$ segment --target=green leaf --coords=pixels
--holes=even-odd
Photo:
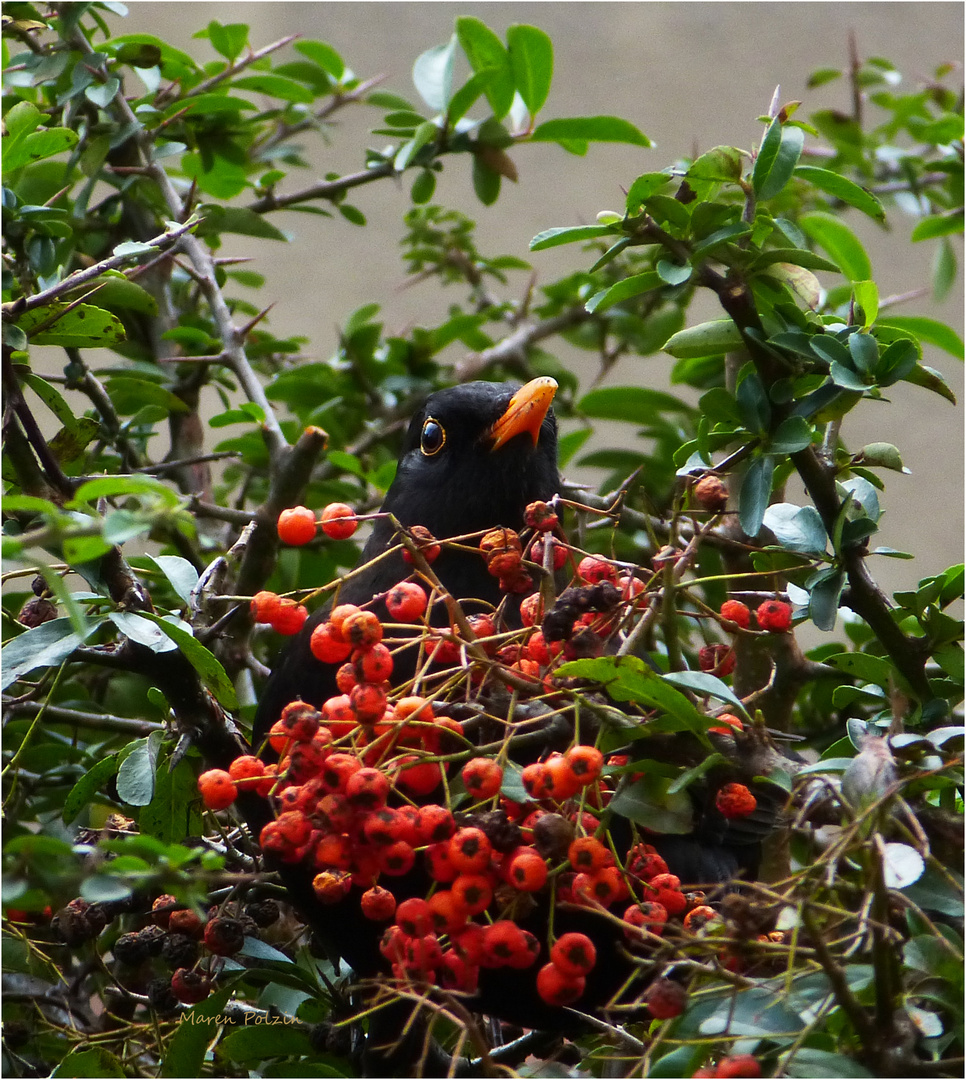
[[[962,207],[947,212],[927,217],[921,220],[912,231],[911,240],[917,242],[951,234],[961,234],[964,226],[964,213]]]
[[[594,239],[599,237],[616,235],[613,227],[608,225],[586,225],[571,227],[558,227],[549,229],[539,233],[530,241],[529,247],[530,251],[537,251],[571,243]]]
[[[737,222],[717,230],[700,241],[692,250],[691,255],[692,259],[710,252],[721,245],[732,241],[751,233],[751,226],[744,222]]]
[[[804,248],[777,248],[764,251],[752,262],[751,268],[755,273],[775,263],[786,263],[812,270],[823,270],[833,272],[837,272],[839,268],[837,264],[826,259],[816,253]]]
[[[117,770],[117,789],[119,798],[130,806],[143,807],[150,803],[154,795],[157,758],[163,734],[157,731],[144,738],[135,741]]]
[[[453,66],[457,38],[455,33],[447,44],[434,47],[424,52],[415,61],[412,72],[413,82],[420,95],[430,108],[438,112],[445,112],[452,92]]]
[[[810,580],[807,586],[810,595],[809,604],[809,615],[813,623],[821,630],[832,632],[834,628],[840,597],[846,583],[846,574],[832,567],[821,571]]]
[[[496,118],[501,119],[509,112],[514,96],[514,83],[508,52],[497,35],[482,20],[472,17],[462,16],[456,19],[456,35],[472,70],[478,75],[487,74],[484,92]],[[455,103],[458,92],[453,99]]]
[[[68,1053],[50,1073],[50,1077],[91,1078],[122,1078],[126,1076],[125,1070],[116,1056],[103,1047],[93,1047],[86,1049],[75,1049]]]
[[[741,527],[750,538],[758,536],[771,493],[774,468],[774,459],[767,454],[752,458],[741,477],[741,485],[739,495],[739,520]]]
[[[720,145],[700,155],[689,167],[686,175],[690,184],[703,184],[735,183],[741,178],[743,167],[743,154],[737,147]]]
[[[903,331],[943,350],[960,359],[966,358],[966,346],[961,336],[952,327],[937,320],[920,316],[890,316],[879,319],[877,327],[889,327]]]
[[[233,986],[229,985],[217,991],[203,1001],[183,1010],[181,1016],[181,1022],[175,1025],[172,1037],[167,1040],[159,1074],[165,1080],[172,1078],[197,1077],[202,1075],[206,1054],[222,1012],[233,991]]]
[[[744,713],[745,707],[740,699],[735,694],[721,679],[706,672],[698,671],[667,672],[663,677],[665,681],[705,697],[713,697],[727,702]]]
[[[622,420],[643,426],[654,421],[662,413],[669,412],[692,415],[692,407],[667,393],[644,387],[626,386],[600,387],[590,391],[577,403],[577,407],[585,416],[608,420]]]
[[[430,121],[425,121],[417,127],[412,138],[402,145],[397,153],[393,163],[394,169],[398,172],[402,172],[419,151],[439,134],[439,128]]]
[[[156,496],[167,506],[174,507],[180,504],[180,495],[159,479],[151,476],[134,474],[130,475],[106,476],[87,481],[78,488],[68,506],[82,508],[104,497],[150,494]]]
[[[821,212],[815,212],[801,216],[799,225],[810,238],[821,246],[838,266],[842,273],[851,281],[861,281],[873,279],[872,269],[870,261],[861,243],[852,231],[836,216]]]
[[[791,454],[806,448],[812,441],[812,428],[805,419],[799,416],[791,416],[782,421],[769,439],[768,444],[770,451],[777,454]]]
[[[918,364],[904,377],[906,381],[922,387],[940,395],[950,402],[955,405],[957,400],[955,395],[946,382],[940,372],[926,365]]]
[[[799,506],[789,503],[776,503],[767,507],[762,522],[775,536],[779,544],[785,549],[807,555],[824,554],[827,547],[827,535],[821,517],[813,506]]]
[[[3,150],[4,161],[3,166],[5,175],[9,175],[24,165],[56,155],[75,146],[78,140],[77,133],[67,128],[55,127],[32,132],[8,145],[5,138]]]
[[[610,142],[625,143],[645,147],[652,146],[651,140],[630,122],[618,117],[604,115],[598,116],[556,119],[544,122],[537,127],[530,137],[532,141],[555,142],[564,143],[572,140],[584,142]]]
[[[887,689],[897,674],[893,665],[884,659],[867,653],[853,652],[846,652],[831,655],[823,658],[823,662],[866,683],[874,683]]]
[[[874,281],[859,281],[853,283],[853,300],[857,319],[861,320],[862,327],[866,330],[874,323],[878,315],[879,297],[877,285]]]
[[[107,390],[118,414],[124,416],[132,416],[139,412],[146,404],[154,405],[164,410],[164,414],[188,412],[189,407],[182,399],[166,388],[146,378],[113,375],[107,382]]]
[[[536,115],[546,102],[552,80],[554,55],[552,41],[546,33],[534,26],[516,23],[507,29],[507,43],[510,67],[515,85],[532,118]]]
[[[136,612],[118,612],[110,613],[109,618],[126,637],[156,653],[173,651],[177,646],[168,635],[164,633],[154,624],[150,620],[142,619]]]
[[[702,1035],[720,1035],[726,1033],[731,1037],[739,1036],[760,1037],[783,1034],[790,1035],[800,1032],[805,1024],[801,1016],[786,1005],[780,989],[773,990],[765,986],[754,986],[734,994],[728,994],[712,1015],[704,1019],[699,1028]]]
[[[684,359],[723,354],[742,345],[743,341],[740,330],[731,319],[723,319],[703,323],[688,327],[674,334],[663,346],[663,350],[678,359]]]
[[[494,79],[496,73],[491,69],[487,69],[471,76],[464,85],[453,94],[448,106],[446,116],[448,126],[452,127],[463,117]],[[417,117],[417,124],[422,119]]]
[[[78,304],[72,307],[65,303],[56,301],[51,304],[22,313],[17,319],[17,325],[26,333],[32,344],[83,348],[110,347],[124,340],[125,334],[122,322],[111,312],[91,304]]]
[[[196,670],[204,683],[221,705],[230,710],[237,709],[237,700],[234,687],[223,667],[213,654],[185,629],[152,613],[140,612],[140,617],[153,622],[169,637],[173,640],[186,658]]]
[[[138,824],[142,834],[159,840],[166,844],[180,843],[190,835],[197,835],[203,830],[196,776],[191,764],[187,759],[182,759],[174,769],[163,766],[156,771],[154,794],[149,804],[143,807],[138,815]]]
[[[277,74],[263,73],[240,77],[233,80],[231,86],[235,89],[247,90],[263,94],[297,104],[311,104],[316,99],[312,90],[296,80]]]
[[[37,668],[58,666],[86,640],[105,620],[99,618],[83,618],[84,629],[82,633],[76,632],[72,619],[65,617],[49,621],[29,629],[6,644],[0,654],[2,673],[0,688],[5,689],[22,676]]]
[[[61,818],[65,825],[70,825],[91,802],[102,787],[117,771],[119,763],[117,754],[112,754],[99,760],[83,774],[68,794],[63,807]]]
[[[590,313],[601,312],[621,302],[657,288],[662,287],[665,283],[657,272],[648,271],[624,279],[611,286],[596,293],[585,303],[585,309]]]
[[[308,1036],[303,1030],[293,1030],[292,1026],[280,1023],[275,1025],[244,1026],[226,1035],[219,1044],[219,1052],[232,1061],[254,1061],[260,1063],[271,1057],[289,1057],[293,1055],[311,1056],[313,1052]]]
[[[487,167],[479,154],[473,154],[472,181],[475,193],[483,205],[488,206],[496,202],[499,196],[502,178],[500,174]]]
[[[661,280],[673,287],[684,283],[689,280],[692,274],[692,267],[688,264],[681,265],[665,259],[657,261],[656,271]]]
[[[191,594],[199,579],[198,571],[189,561],[180,556],[166,555],[147,556],[162,572],[168,580],[176,593],[186,604],[190,602]]]
[[[120,88],[120,81],[114,77],[110,77],[103,83],[93,83],[85,88],[84,95],[91,103],[102,109],[106,109],[114,98]]]
[[[563,434],[558,439],[558,459],[561,467],[565,467],[573,457],[590,437],[593,429],[583,428]]]
[[[798,165],[794,171],[794,175],[805,180],[831,196],[861,211],[876,220],[881,221],[885,220],[885,211],[881,203],[875,195],[846,177],[830,170],[808,165]]]
[[[804,144],[804,133],[801,128],[784,124],[777,118],[768,126],[753,168],[752,181],[756,196],[761,200],[767,200],[779,194],[791,177],[801,155]]]
[[[207,26],[207,35],[213,47],[230,61],[234,61],[244,50],[248,42],[249,26],[241,23],[223,24],[213,20]]]
[[[344,63],[341,56],[330,44],[317,40],[302,40],[294,42],[294,48],[333,77],[337,81],[341,80],[345,70]]]

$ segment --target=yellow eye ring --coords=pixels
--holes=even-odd
[[[444,447],[446,440],[446,432],[442,425],[433,417],[427,417],[422,427],[420,450],[425,457],[432,457],[439,453]]]

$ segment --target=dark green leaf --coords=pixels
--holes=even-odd
[[[853,363],[854,368],[857,372],[866,374],[874,370],[878,361],[878,344],[872,335],[861,333],[852,333],[848,339],[848,347]]]
[[[547,121],[539,125],[531,135],[532,141],[557,142],[563,143],[572,140],[584,142],[610,142],[625,143],[645,147],[652,146],[651,140],[628,121],[614,116],[593,116],[589,117],[563,118]]]
[[[845,1080],[871,1078],[876,1076],[853,1059],[845,1055],[810,1047],[800,1047],[784,1059],[782,1075],[803,1080],[819,1080],[833,1076]]]
[[[310,104],[316,99],[312,90],[296,80],[277,74],[264,73],[245,76],[232,80],[232,88],[252,91],[297,104]]]
[[[816,253],[804,248],[777,248],[766,250],[755,259],[752,264],[752,270],[757,272],[775,263],[787,263],[813,270],[837,271],[839,268],[837,264],[826,259]]]
[[[473,155],[472,178],[474,191],[481,203],[488,206],[496,202],[499,196],[502,178],[500,174],[488,168],[479,155]]]
[[[78,134],[67,128],[56,127],[32,132],[17,140],[10,146],[4,139],[4,172],[7,176],[23,165],[53,156],[73,147],[78,142]]]
[[[252,1061],[261,1062],[270,1057],[289,1057],[295,1055],[310,1056],[313,1052],[307,1033],[301,1030],[294,1030],[290,1024],[284,1024],[280,1019],[277,1025],[265,1024],[242,1027],[225,1036],[219,1044],[219,1052],[231,1061]]]
[[[778,454],[790,454],[806,448],[812,441],[812,428],[804,418],[797,416],[791,416],[782,421],[769,440],[769,448],[771,452]]]
[[[759,533],[771,493],[774,468],[774,459],[766,454],[752,458],[741,477],[741,485],[739,495],[739,520],[741,527],[749,537],[754,538]]]
[[[687,793],[681,790],[673,794],[669,790],[670,782],[667,777],[651,775],[619,790],[607,805],[610,811],[659,833],[680,835],[689,833],[694,827],[692,802]]]
[[[61,815],[63,823],[69,826],[91,802],[100,790],[118,770],[118,758],[115,753],[97,761],[77,782],[68,794]]]
[[[692,258],[696,258],[701,255],[707,254],[723,244],[730,242],[751,233],[751,228],[747,223],[738,222],[717,230],[700,241],[692,250]]]
[[[785,1004],[781,993],[762,986],[755,986],[734,994],[729,994],[713,1014],[701,1023],[700,1030],[703,1035],[720,1035],[726,1032],[731,1036],[763,1037],[782,1034],[794,1035],[801,1031],[805,1024],[801,1016]]]
[[[205,1057],[220,1015],[233,992],[233,987],[229,985],[215,992],[204,1001],[183,1010],[181,1022],[175,1025],[173,1036],[166,1042],[165,1053],[161,1062],[159,1076],[165,1080],[173,1078],[198,1077],[202,1075]]]
[[[821,212],[815,212],[801,216],[798,224],[812,240],[821,246],[838,266],[842,273],[851,281],[869,280],[873,277],[870,261],[861,243],[855,235],[841,219],[833,215]]]
[[[809,584],[809,615],[814,624],[821,630],[830,631],[834,629],[839,602],[846,580],[844,572],[831,568],[819,573]]]
[[[712,697],[725,701],[734,706],[740,711],[744,711],[744,706],[741,701],[729,687],[723,681],[707,672],[697,671],[668,672],[663,676],[664,681],[693,692],[704,697]]]
[[[741,177],[743,166],[743,154],[737,147],[722,145],[715,147],[696,158],[687,171],[687,178],[690,183],[736,183]]]
[[[876,381],[880,386],[889,386],[906,377],[918,363],[918,350],[915,342],[901,338],[888,345],[878,360],[874,373]]]
[[[763,140],[753,169],[752,180],[755,193],[760,200],[767,200],[779,194],[793,174],[804,145],[804,132],[800,128],[781,123],[777,117],[770,125]]]
[[[744,426],[754,433],[765,433],[770,425],[771,417],[771,407],[762,380],[755,370],[750,370],[736,387],[735,400]]]
[[[798,165],[794,172],[795,176],[805,180],[826,193],[841,201],[858,209],[876,220],[882,221],[885,217],[885,211],[881,203],[874,194],[839,173],[809,165]]]
[[[611,286],[596,293],[585,303],[585,308],[589,313],[601,312],[621,302],[657,288],[662,287],[665,283],[659,274],[653,271],[648,271],[624,279]]]
[[[533,119],[546,102],[552,80],[554,55],[552,41],[546,33],[534,26],[523,24],[510,26],[507,31],[507,42],[510,66],[515,86]]]
[[[394,168],[400,172],[404,170],[419,151],[424,146],[438,136],[439,130],[434,123],[427,121],[420,124],[416,129],[412,138],[401,146],[394,160]]]
[[[592,428],[582,428],[561,435],[558,439],[558,459],[561,467],[565,467],[592,434]]]
[[[126,1074],[119,1060],[104,1047],[93,1047],[86,1049],[76,1049],[68,1053],[50,1073],[50,1077],[91,1078],[124,1078]]]
[[[227,232],[281,241],[290,239],[262,215],[243,207],[224,206],[217,204],[206,203],[199,208],[204,217],[196,232],[198,236],[209,236]]]
[[[631,185],[626,198],[626,205],[627,213],[633,215],[638,213],[643,203],[653,195],[662,190],[671,181],[670,170],[665,171],[645,173],[635,179]]]
[[[953,404],[956,404],[956,397],[941,374],[936,370],[926,365],[916,364],[905,377],[905,381],[918,385],[940,395]]]
[[[59,665],[103,623],[103,619],[83,619],[84,633],[76,632],[72,619],[64,617],[52,620],[29,629],[6,644],[2,650],[2,677],[0,685],[4,690],[23,675],[37,668]]]

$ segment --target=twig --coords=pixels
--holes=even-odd
[[[61,722],[81,727],[103,730],[111,730],[138,736],[145,736],[153,731],[165,729],[163,724],[117,716],[113,714],[96,714],[48,704],[44,711],[46,720],[53,723]],[[42,703],[28,702],[11,703],[11,699],[5,696],[3,702],[10,714],[24,713],[37,714],[43,709]]]
[[[375,180],[395,175],[395,170],[392,162],[386,162],[375,167],[347,175],[331,181],[323,181],[291,194],[280,196],[270,192],[261,198],[248,204],[247,208],[257,213],[263,213],[315,200],[331,200],[340,196],[349,189],[369,183]]]
[[[539,322],[525,322],[495,345],[478,353],[469,355],[455,365],[454,373],[459,382],[477,378],[490,367],[496,364],[524,360],[527,349],[535,343],[594,318],[580,305]]]

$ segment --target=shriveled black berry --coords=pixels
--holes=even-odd
[[[114,944],[112,951],[115,959],[122,964],[133,967],[138,965],[148,958],[149,954],[148,943],[142,939],[141,934],[135,932],[121,935]]]
[[[198,942],[185,934],[169,933],[165,937],[161,950],[161,956],[163,960],[171,969],[183,968],[190,968],[198,958],[199,950]]]
[[[142,941],[150,956],[159,956],[167,936],[165,930],[159,926],[155,925],[149,925],[138,932],[137,937]]]
[[[563,859],[567,854],[569,846],[575,835],[575,825],[559,814],[548,813],[540,817],[533,826],[533,843],[537,850],[544,858]]]
[[[495,850],[502,853],[509,852],[523,843],[523,838],[519,826],[509,819],[505,811],[501,809],[464,815],[465,825],[481,829]]]
[[[588,628],[584,628],[572,635],[567,645],[567,659],[579,659],[593,657],[600,655],[602,644],[600,636]]]
[[[210,920],[206,926],[204,936],[205,944],[209,950],[217,955],[228,956],[233,955],[241,949],[244,943],[244,926],[240,920],[226,917],[217,917]]]
[[[573,613],[554,607],[545,617],[542,624],[542,630],[545,640],[549,642],[565,640],[570,636],[573,627],[574,617]]]
[[[605,612],[613,610],[621,602],[621,591],[612,581],[604,580],[590,587],[588,591],[591,606],[595,611]]]
[[[88,921],[86,911],[74,906],[73,902],[55,914],[51,922],[51,927],[54,933],[69,947],[76,947],[87,941],[91,940],[97,935]]]
[[[271,898],[252,902],[245,907],[244,914],[251,918],[258,927],[263,928],[270,926],[277,921],[280,915],[280,910],[277,902]]]

